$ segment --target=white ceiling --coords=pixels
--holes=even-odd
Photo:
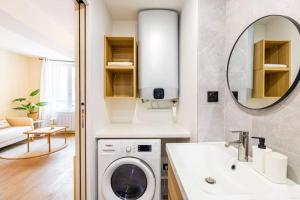
[[[169,9],[180,11],[182,7],[185,0],[105,0],[107,7],[110,12],[113,19],[116,20],[136,20],[137,14],[139,10],[156,8]]]
[[[74,15],[73,0],[0,0],[0,48],[4,48],[11,51],[31,56],[46,57],[56,59],[73,59],[74,55]]]
[[[55,59],[72,60],[72,57],[68,56],[67,56],[59,50],[53,50],[53,49],[34,41],[15,33],[0,26],[0,47],[1,49],[5,49],[13,52],[27,56],[34,57],[43,57]]]
[[[30,2],[31,2],[38,7],[50,18],[59,26],[60,26],[68,32],[73,34],[74,30],[74,4],[73,0],[30,0]]]

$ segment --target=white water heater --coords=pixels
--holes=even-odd
[[[178,90],[178,16],[175,11],[167,10],[144,10],[139,13],[138,20],[138,36],[139,40],[138,61],[139,87],[140,97],[145,100],[177,99],[179,91]]]

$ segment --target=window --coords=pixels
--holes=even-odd
[[[49,119],[55,116],[60,112],[75,112],[75,66],[73,62],[67,62],[53,61],[45,59],[43,63],[41,83],[41,100],[49,103],[48,105],[42,108],[41,113],[43,119]]]
[[[59,78],[57,103],[57,112],[74,112],[75,110],[75,69],[74,64],[63,64],[65,65],[61,65],[60,73],[59,74]]]

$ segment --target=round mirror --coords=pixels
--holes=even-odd
[[[235,43],[232,50],[228,61],[227,70],[227,80],[228,86],[235,101],[244,107],[252,109],[260,109],[270,107],[278,103],[288,96],[299,82],[300,52],[300,26],[296,21],[286,16],[273,15],[261,18],[255,21],[244,30]]]

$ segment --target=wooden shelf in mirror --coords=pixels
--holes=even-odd
[[[261,98],[276,97],[280,97],[286,93],[289,88],[290,84],[291,74],[290,66],[291,60],[291,42],[288,40],[262,40],[254,44],[254,55],[253,78],[253,92],[252,94],[253,98]]]
[[[287,71],[266,71],[265,74],[265,81],[264,86],[265,84],[264,92],[265,90],[264,97],[280,97],[284,95],[287,91],[289,88],[289,72]]]
[[[105,92],[105,99],[132,99],[136,98],[137,82],[136,50],[137,48],[136,41],[134,37],[109,36],[105,36],[104,48],[105,50],[104,54],[104,58]]]
[[[106,66],[105,69],[112,70],[121,71],[128,70],[132,70],[136,68],[133,66],[121,66],[113,65],[115,66],[110,65],[112,66]]]
[[[266,67],[263,69],[267,72],[280,72],[280,71],[284,72],[288,72],[289,70],[289,68],[284,67],[284,68],[270,67]]]

